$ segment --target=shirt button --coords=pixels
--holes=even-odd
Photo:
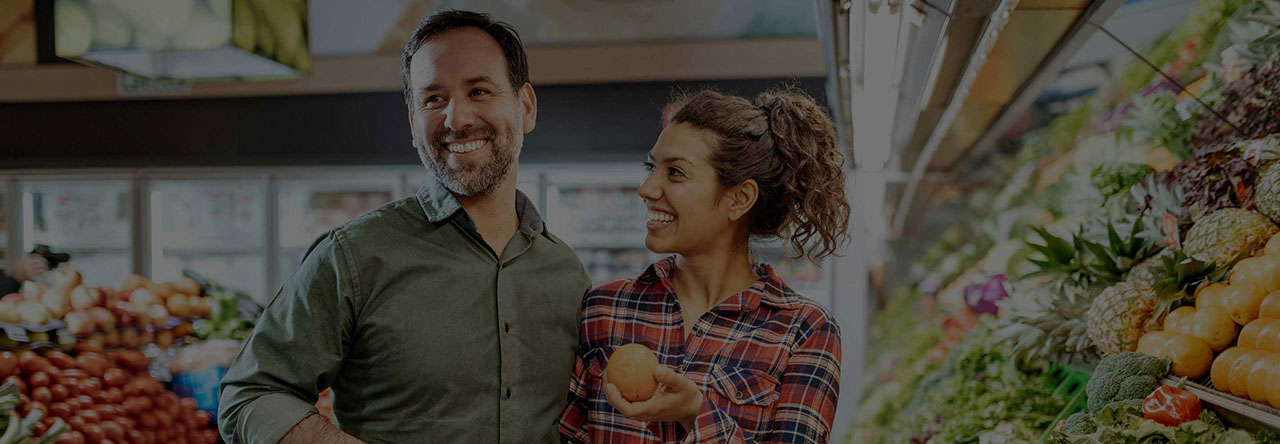
[[[504,328],[505,332],[509,333],[511,328],[509,322],[504,322]]]
[[[739,391],[738,390],[735,394],[736,397],[738,398],[742,398],[743,396],[743,392]]]
[[[510,387],[508,387],[505,394],[507,399],[510,399],[512,395],[512,392]]]

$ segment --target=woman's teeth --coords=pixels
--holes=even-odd
[[[674,221],[675,216],[667,213],[656,211],[647,211],[647,220],[653,222],[666,223]]]
[[[453,153],[465,153],[477,150],[485,145],[488,139],[482,139],[463,143],[451,143],[447,144],[447,149]]]

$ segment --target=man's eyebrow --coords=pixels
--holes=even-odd
[[[465,81],[467,85],[473,85],[481,83],[496,83],[488,76],[479,76],[475,77],[469,78]]]

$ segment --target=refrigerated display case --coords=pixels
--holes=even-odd
[[[0,185],[0,267],[8,268],[8,240],[9,242],[7,219],[7,210],[5,197],[7,190],[4,185]]]
[[[276,254],[277,282],[273,282],[272,289],[276,289],[297,269],[307,250],[317,238],[326,232],[393,199],[400,181],[399,175],[387,174],[378,178],[337,180],[308,178],[283,180],[278,183],[277,200],[277,235],[278,249]]]
[[[131,182],[127,180],[85,180],[81,181],[31,181],[22,184],[23,214],[23,251],[31,251],[38,243],[47,245],[56,250],[71,254],[71,263],[80,270],[86,285],[115,285],[132,270],[133,261],[132,242],[132,203],[130,197]]]
[[[150,207],[151,229],[150,277],[158,282],[178,279],[188,270],[237,290],[253,295],[270,294],[267,278],[267,181],[263,179],[224,179],[220,180],[184,180],[154,181],[150,183]]]

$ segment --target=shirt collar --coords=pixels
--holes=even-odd
[[[751,312],[758,308],[761,303],[779,308],[795,308],[800,302],[799,296],[782,281],[768,264],[758,263],[753,266],[759,278],[746,290],[729,298],[716,307],[721,308],[739,310],[745,312]],[[638,278],[638,282],[659,283],[665,286],[670,294],[674,296],[674,286],[670,280],[672,272],[675,266],[675,256],[670,256],[650,265]]]
[[[434,177],[428,177],[419,190],[416,197],[428,220],[433,223],[439,223],[453,216],[464,209],[462,205],[452,193]],[[532,201],[517,189],[515,203],[519,227],[520,231],[529,236],[539,235],[545,233],[545,224]]]

